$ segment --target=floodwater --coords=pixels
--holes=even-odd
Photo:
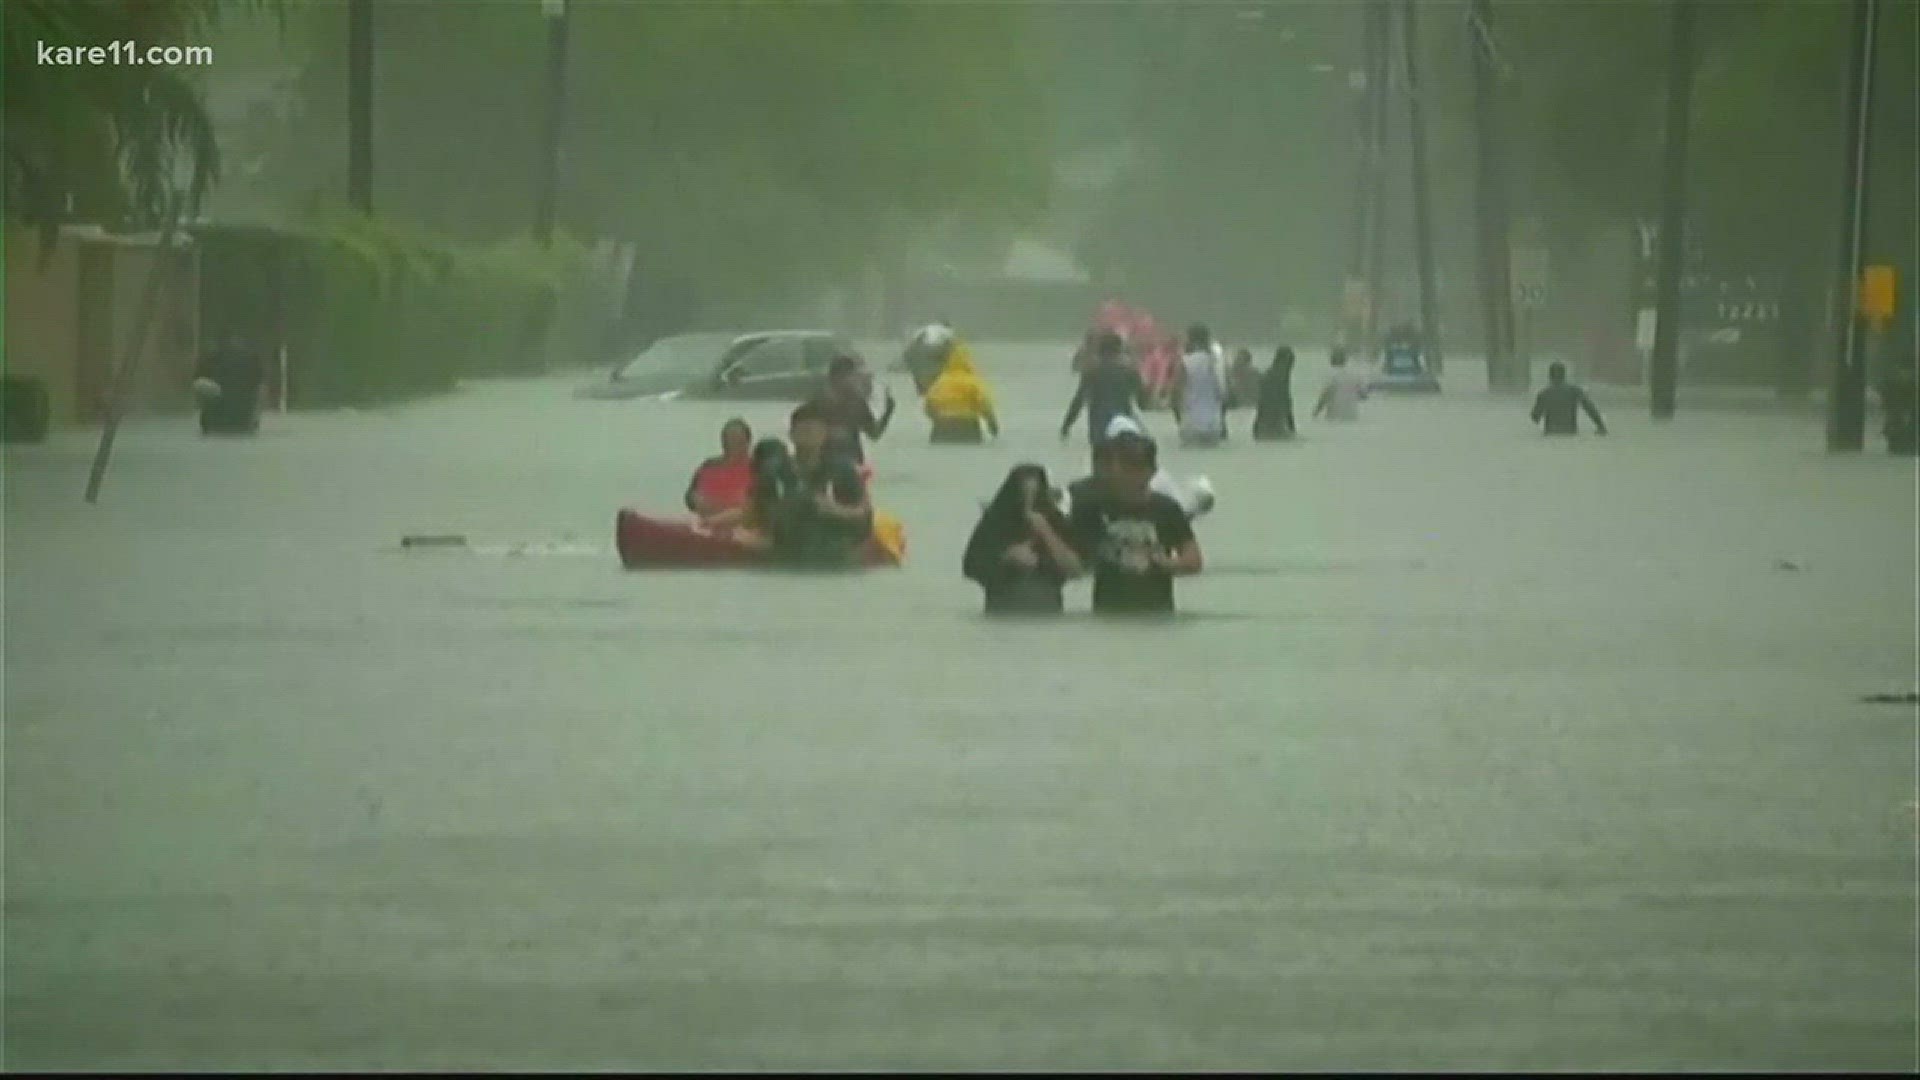
[[[910,566],[849,576],[621,571],[609,544],[617,506],[670,510],[732,407],[714,403],[573,401],[574,378],[480,385],[443,399],[366,413],[270,417],[256,441],[202,440],[184,418],[129,423],[98,507],[80,503],[93,431],[5,453],[5,1064],[36,1068],[1909,1069],[1916,1061],[1916,713],[1859,698],[1912,686],[1916,661],[1913,461],[1825,454],[1817,420],[1685,412],[1669,425],[1615,414],[1613,438],[1549,442],[1459,363],[1442,399],[1373,399],[1355,425],[1303,422],[1300,443],[1166,452],[1175,472],[1211,475],[1222,503],[1199,527],[1211,572],[1178,587],[1185,618],[1158,626],[988,622],[957,564],[979,502],[1018,459],[1077,475],[1085,440],[1057,441],[1068,344],[980,347],[1010,427],[1000,446],[929,448],[902,374],[903,411],[876,451],[878,501],[908,523]],[[406,533],[464,533],[481,550],[401,550]],[[738,407],[762,429],[783,428],[785,405]],[[1307,357],[1296,393],[1309,406],[1323,367]]]

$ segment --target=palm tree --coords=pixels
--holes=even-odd
[[[88,220],[119,227],[152,227],[177,191],[186,212],[194,210],[219,174],[220,160],[214,129],[199,92],[183,70],[144,64],[65,66],[38,63],[40,48],[107,46],[123,40],[146,45],[201,42],[220,14],[221,0],[8,0],[4,5],[4,201],[6,217],[38,227],[49,240],[62,221]]]

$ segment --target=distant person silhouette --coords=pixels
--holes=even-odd
[[[1544,434],[1551,436],[1572,436],[1578,434],[1578,413],[1584,411],[1594,425],[1596,433],[1603,436],[1607,434],[1607,429],[1599,410],[1583,389],[1568,382],[1565,363],[1555,362],[1549,367],[1549,385],[1538,394],[1531,412],[1532,421],[1538,423],[1544,422]]]

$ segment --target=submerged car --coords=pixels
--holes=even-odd
[[[580,397],[604,400],[621,400],[672,395],[677,397],[803,401],[823,387],[829,365],[836,355],[860,355],[854,345],[843,336],[828,331],[806,330],[778,330],[746,333],[703,332],[673,335],[657,340],[638,355],[615,368],[606,379],[581,387]]]

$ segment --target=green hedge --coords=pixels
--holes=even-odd
[[[528,328],[544,293],[558,299],[579,286],[586,249],[570,240],[558,240],[548,249],[527,240],[473,245],[446,241],[406,225],[374,217],[341,214],[316,217],[283,231],[289,260],[287,286],[292,403],[296,408],[352,405],[451,389],[460,378],[539,371],[546,363],[545,341],[528,348]],[[561,336],[561,327],[553,327],[547,339]]]

